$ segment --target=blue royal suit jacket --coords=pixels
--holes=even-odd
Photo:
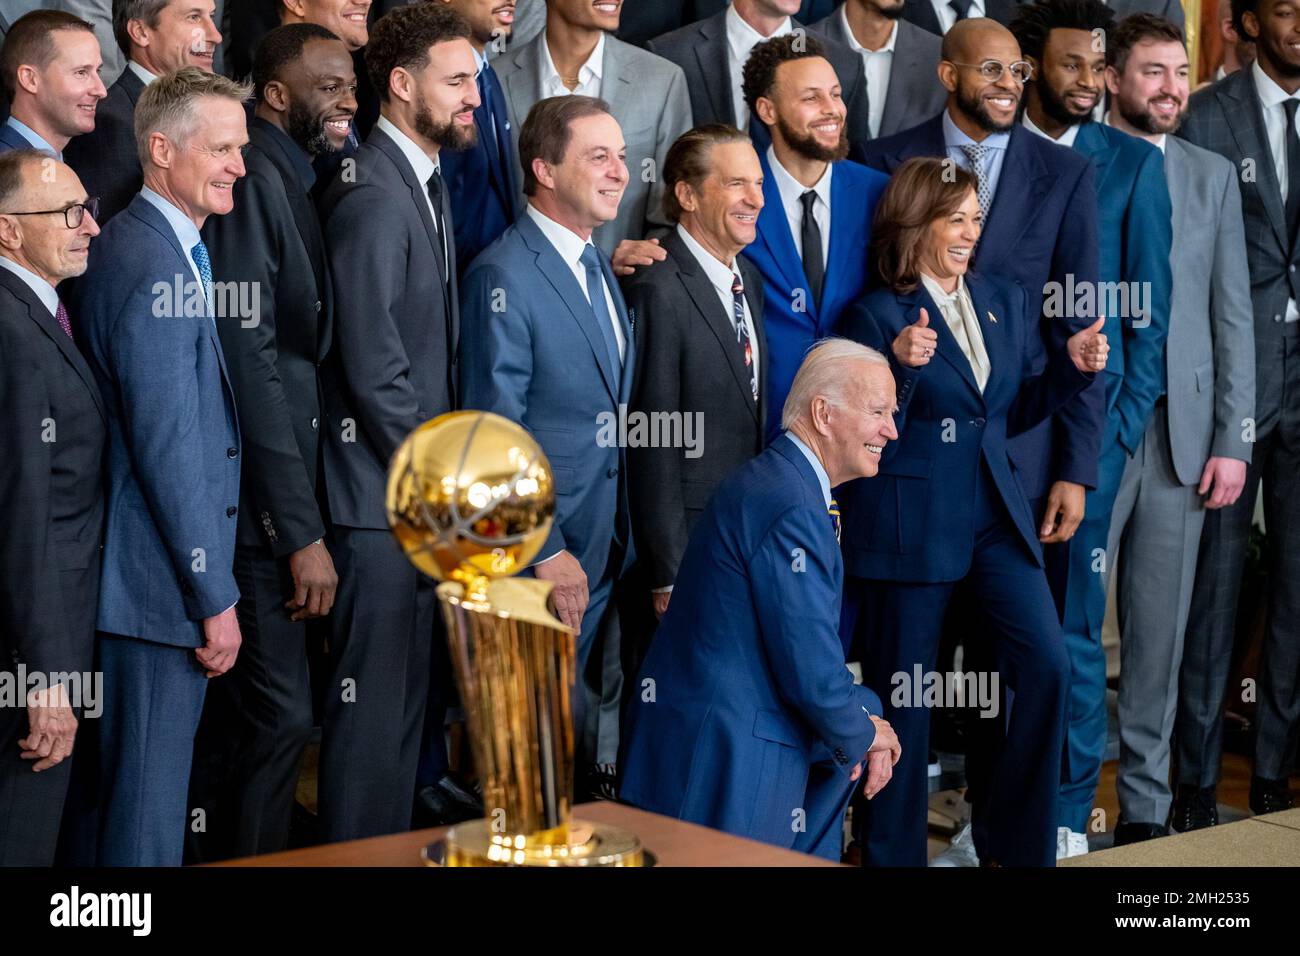
[[[567,264],[529,216],[523,215],[474,261],[464,276],[460,357],[462,408],[494,412],[523,425],[538,441],[552,466],[556,488],[556,514],[549,537],[537,557],[538,562],[566,549],[580,562],[592,588],[609,573],[619,577],[633,559],[626,479],[626,449],[618,439],[619,410],[630,402],[635,356],[635,339],[625,304],[608,258],[601,254],[603,270],[627,343],[622,370],[614,368],[594,312]],[[612,545],[618,544],[623,557],[622,566],[608,568]]]
[[[781,412],[791,384],[808,348],[821,338],[836,334],[843,311],[861,295],[867,284],[871,221],[888,178],[852,162],[836,162],[831,181],[831,233],[820,304],[814,302],[766,153],[760,152],[764,181],[764,206],[759,215],[756,239],[741,254],[757,267],[763,279],[768,362],[767,391],[767,435],[769,442],[780,433]]]
[[[758,456],[740,467],[720,484],[694,529],[681,563],[670,607],[660,622],[639,676],[638,692],[628,711],[621,798],[644,809],[785,847],[794,846],[793,812],[803,806],[813,762],[830,758],[846,776],[875,740],[871,715],[880,715],[880,700],[872,690],[852,683],[838,635],[843,564],[815,469],[785,434]]]
[[[16,130],[4,122],[0,122],[0,153],[22,149],[37,149],[29,142]]]
[[[240,441],[236,410],[214,321],[208,314],[176,314],[174,293],[179,275],[185,299],[198,289],[187,253],[160,212],[139,195],[92,242],[88,270],[76,284],[70,310],[107,407],[109,423],[108,505],[97,629],[181,648],[202,646],[201,621],[233,607],[240,595],[233,573],[240,477]]]
[[[1131,306],[1123,316],[1106,309],[1105,333],[1111,346],[1104,375],[1109,421],[1107,436],[1114,434],[1131,457],[1140,442],[1157,399],[1166,391],[1164,350],[1170,321],[1172,220],[1172,207],[1164,171],[1164,155],[1152,144],[1100,123],[1090,122],[1080,127],[1072,148],[1091,159],[1098,196],[1100,249],[1100,279],[1102,283],[1139,283],[1146,313],[1138,317]]]
[[[1012,278],[1033,296],[1044,295],[1049,281],[1065,287],[1072,276],[1074,285],[1096,283],[1099,272],[1099,237],[1097,199],[1092,165],[1078,152],[1048,141],[1018,124],[1011,131],[996,194],[975,253],[974,266],[982,274]],[[1012,445],[1012,458],[1030,499],[1042,497],[1054,481],[1068,481],[1095,489],[1105,418],[1105,397],[1101,382],[1059,410],[1051,421],[1020,435]],[[941,113],[914,128],[871,142],[856,157],[867,165],[891,173],[912,156],[946,157]],[[1096,321],[1089,317],[1031,318],[1040,334],[1032,341],[1035,373],[1045,368],[1049,352],[1061,348],[1070,335]]]
[[[847,483],[838,492],[843,524],[842,536],[847,573],[860,578],[917,583],[959,581],[969,569],[975,545],[974,508],[977,476],[984,461],[1000,497],[1034,560],[1042,565],[1042,552],[1026,492],[1011,466],[1009,439],[1044,420],[1096,378],[1078,371],[1063,349],[1054,352],[1044,371],[1036,375],[1033,324],[1039,306],[1019,285],[998,277],[969,273],[965,276],[990,362],[990,375],[981,395],[972,370],[931,296],[921,287],[907,294],[879,288],[865,297],[846,316],[842,333],[887,355],[895,372],[898,408],[896,424],[900,437],[885,448],[877,477]],[[904,328],[916,322],[923,307],[938,338],[936,353],[926,365],[913,369],[901,365],[893,358],[891,343]]]

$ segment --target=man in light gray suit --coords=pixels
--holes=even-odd
[[[606,13],[585,0],[547,0],[546,30],[522,47],[511,49],[493,63],[504,90],[512,129],[520,129],[531,108],[538,100],[557,95],[579,94],[604,99],[624,133],[630,179],[615,219],[595,229],[593,243],[612,258],[617,275],[629,274],[633,267],[664,259],[664,250],[645,236],[650,229],[669,226],[663,215],[661,170],[671,143],[694,124],[684,72],[670,62],[615,38],[621,9]],[[517,152],[512,156],[516,166],[515,182],[524,182]]]
[[[1107,551],[1109,567],[1120,557],[1117,606],[1121,633],[1121,668],[1118,707],[1121,747],[1117,786],[1123,820],[1152,827],[1151,835],[1163,834],[1171,805],[1169,768],[1184,640],[1206,510],[1230,506],[1241,494],[1253,445],[1243,437],[1243,422],[1254,416],[1254,333],[1240,192],[1233,165],[1223,157],[1170,135],[1181,123],[1189,96],[1188,58],[1179,27],[1151,14],[1136,14],[1112,32],[1105,79],[1113,102],[1106,122],[1162,149],[1173,214],[1171,321],[1165,351],[1167,394],[1159,399],[1144,436],[1124,470],[1112,516]],[[1215,807],[1182,794],[1173,825],[1180,830],[1215,823]]]
[[[811,29],[854,50],[862,57],[866,74],[870,135],[874,138],[913,127],[941,112],[945,105],[947,93],[937,77],[942,42],[939,37],[901,18],[906,0],[847,0],[828,17],[811,25]]]

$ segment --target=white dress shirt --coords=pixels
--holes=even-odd
[[[783,23],[770,37],[762,35],[739,16],[732,5],[728,5],[725,15],[729,73],[736,126],[742,130],[747,130],[749,121],[749,110],[742,91],[743,67],[754,46],[765,40],[791,33],[794,29],[788,16]]]
[[[592,292],[587,286],[586,267],[581,260],[585,248],[592,245],[590,239],[585,240],[566,227],[548,217],[530,203],[526,207],[526,214],[534,221],[565,263],[569,266],[574,277],[590,304]],[[617,344],[620,362],[626,358],[626,339],[607,284],[602,277],[601,286]]]
[[[0,266],[20,278],[32,291],[49,311],[51,317],[56,317],[58,308],[59,299],[55,288],[44,279],[23,266],[5,256],[0,256]]]
[[[157,76],[149,71],[134,60],[129,60],[127,66],[144,84],[145,86],[149,86],[153,81],[157,79]]]
[[[1266,75],[1257,61],[1250,67],[1260,101],[1267,137],[1269,150],[1279,186],[1282,201],[1285,205],[1289,190],[1285,137],[1286,117],[1282,104],[1286,99],[1300,99],[1300,90],[1295,94],[1288,94],[1270,78]],[[1288,299],[1285,319],[1288,323],[1300,320],[1300,312],[1294,299]],[[1300,127],[1300,113],[1296,122]]]
[[[1030,131],[1050,141],[1072,149],[1081,124],[1070,125],[1058,139],[1051,136],[1034,124],[1026,110],[1023,117],[1023,125]]]
[[[865,68],[869,106],[868,119],[871,138],[878,136],[889,87],[890,74],[898,31],[898,22],[892,23],[889,39],[879,50],[869,50],[858,42],[851,29],[846,12],[847,4],[843,4],[839,12],[850,47],[862,56]]]
[[[375,127],[381,130],[393,140],[411,167],[418,181],[425,185],[422,192],[436,232],[438,232],[439,217],[434,207],[426,185],[435,172],[440,172],[440,165],[386,117],[380,116]],[[447,262],[447,248],[446,237],[439,233],[442,243],[443,261]]]
[[[831,488],[828,474],[824,466],[813,451],[799,438],[791,431],[783,432],[797,447],[807,460],[817,476],[828,512],[831,506]]]
[[[979,390],[983,393],[991,371],[991,365],[970,294],[962,276],[958,276],[956,288],[950,293],[945,291],[936,280],[922,272],[919,279],[925,290],[936,303],[946,324],[970,366]]]
[[[733,280],[744,282],[734,261],[730,264],[723,263],[707,250],[679,223],[676,228],[678,234],[702,268],[707,278],[717,293],[729,322],[734,322],[734,299],[732,291]],[[746,294],[742,294],[744,321],[751,347],[753,367],[755,371],[755,380],[758,381],[759,357],[760,346],[748,302],[748,289]],[[759,380],[759,389],[764,386]]]
[[[768,164],[773,174],[787,219],[796,250],[802,260],[802,235],[803,207],[800,197],[808,190],[790,174],[778,161],[773,147],[769,146],[767,153]],[[812,188],[817,196],[813,208],[814,219],[820,228],[822,243],[823,265],[829,264],[829,255],[831,216],[830,198],[831,194],[831,179],[835,163],[828,163],[824,175]]]
[[[930,0],[939,21],[942,33],[946,34],[957,21],[957,13],[949,4],[949,0]],[[967,15],[967,19],[985,17],[985,6],[983,0],[974,0]]]
[[[592,53],[579,70],[577,88],[571,90],[563,83],[553,62],[545,37],[541,40],[543,54],[540,65],[541,72],[540,79],[543,98],[565,95],[581,95],[600,98],[601,92],[603,57],[606,36],[602,33]]]
[[[62,161],[62,152],[57,150],[29,126],[11,115],[6,120],[7,125],[19,133],[33,149],[45,151],[52,154]]]

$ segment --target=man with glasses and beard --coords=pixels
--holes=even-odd
[[[1095,567],[1097,552],[1106,548],[1111,513],[1126,465],[1138,451],[1154,411],[1166,403],[1165,342],[1169,331],[1171,208],[1161,152],[1152,145],[1091,119],[1103,90],[1107,40],[1115,15],[1102,0],[1041,0],[1020,8],[1010,27],[1035,72],[1026,89],[1025,128],[1080,153],[1092,161],[1098,194],[1100,282],[1129,293],[1110,301],[1097,291],[1099,309],[1106,317],[1111,353],[1103,374],[1107,416],[1096,487],[1086,495],[1084,518],[1073,538],[1045,550],[1044,559],[1060,615],[1072,671],[1065,754],[1058,812],[1058,858],[1087,852],[1086,827],[1093,805],[1107,742],[1106,655],[1100,639],[1106,604],[1103,576]],[[1177,593],[1178,578],[1159,588],[1144,568],[1149,596]],[[1115,842],[1128,842],[1135,825],[1120,824]]]
[[[771,134],[771,144],[761,152],[764,204],[758,218],[756,239],[741,254],[757,267],[763,281],[768,358],[766,434],[770,440],[780,434],[780,414],[796,372],[808,348],[817,340],[836,333],[841,313],[863,293],[868,277],[867,256],[872,216],[888,179],[845,160],[848,152],[846,109],[838,76],[815,36],[792,34],[757,43],[745,64],[743,87],[747,107]]]
[[[273,852],[286,848],[299,761],[313,726],[307,656],[307,621],[330,613],[338,577],[324,541],[328,529],[322,505],[319,366],[329,352],[333,304],[320,224],[311,197],[314,157],[341,149],[355,108],[353,64],[344,43],[327,29],[309,23],[274,28],[263,40],[254,62],[256,108],[250,125],[245,177],[235,186],[234,209],[228,216],[209,218],[202,232],[219,282],[238,283],[255,297],[253,317],[221,317],[218,329],[245,441],[235,559],[243,650],[238,666],[208,694],[198,739],[190,805],[207,807],[209,826],[196,848],[203,859]]]
[[[870,142],[857,156],[869,166],[891,173],[912,156],[941,156],[976,174],[978,199],[984,224],[972,263],[978,271],[1011,278],[1036,295],[1046,295],[1049,289],[1095,285],[1099,272],[1098,210],[1093,167],[1086,157],[1033,134],[1016,120],[1025,84],[1033,73],[1013,33],[996,21],[982,18],[959,21],[944,35],[939,75],[949,97],[942,113],[910,130]],[[1104,416],[1104,392],[1096,382],[1071,399],[1049,420],[1009,441],[1010,457],[1039,524],[1040,541],[1046,544],[1069,540],[1083,518],[1086,489],[1096,487]],[[978,658],[985,645],[975,598],[959,591],[950,607],[941,662],[959,640],[966,644],[965,670],[993,669],[994,663]],[[1040,317],[1034,371],[1044,368],[1049,350],[1059,350],[1069,336],[1095,322],[1096,308]],[[991,779],[992,751],[997,750],[995,721],[985,719],[974,726],[974,756],[967,761],[968,799],[972,804]],[[973,830],[966,826],[953,843],[957,859],[972,865],[976,858]],[[851,564],[846,570],[846,630],[853,627],[852,607],[858,585]]]
[[[395,8],[375,23],[365,55],[367,68],[381,99],[381,117],[355,158],[356,170],[339,174],[321,200],[334,300],[334,356],[326,372],[325,473],[339,581],[331,647],[335,675],[326,690],[320,772],[321,837],[329,842],[407,830],[410,826],[426,701],[434,710],[429,723],[440,728],[451,677],[431,580],[414,570],[388,529],[385,507],[388,462],[401,441],[421,423],[453,409],[456,392],[454,365],[459,329],[453,220],[439,168],[440,149],[464,149],[475,142],[474,110],[480,103],[469,23],[443,6],[425,3]],[[432,665],[437,677],[430,689],[430,652],[444,657]]]

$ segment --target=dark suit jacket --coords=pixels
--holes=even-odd
[[[905,0],[902,18],[933,34],[942,36],[943,32],[938,18],[930,0]],[[1004,25],[1009,24],[1019,4],[1016,0],[985,0],[985,16]]]
[[[128,66],[108,91],[108,95],[98,104],[94,131],[71,139],[65,151],[65,161],[77,172],[88,195],[101,198],[98,222],[101,226],[127,206],[142,186],[143,179],[134,132],[134,109],[145,85]]]
[[[16,130],[5,123],[0,123],[0,153],[21,149],[37,149]]]
[[[942,110],[946,102],[947,92],[938,79],[937,66],[940,60],[941,39],[905,20],[900,20],[889,72],[889,83],[878,135],[885,136],[912,127]],[[839,7],[825,19],[812,24],[811,28],[847,46],[849,38]]]
[[[211,314],[175,309],[174,292],[179,275],[187,301],[202,303],[187,253],[160,212],[140,195],[91,244],[89,268],[74,286],[70,311],[83,331],[88,358],[107,406],[110,430],[107,523],[97,627],[101,631],[179,647],[202,646],[201,621],[233,607],[240,596],[233,574],[240,467],[237,412]]]
[[[682,447],[635,447],[628,450],[630,500],[638,553],[649,569],[651,588],[672,586],[690,533],[716,486],[727,474],[763,450],[768,347],[764,336],[762,279],[757,269],[741,257],[736,260],[757,337],[759,397],[755,402],[729,309],[724,309],[711,282],[675,228],[662,241],[668,255],[664,261],[639,271],[625,283],[624,292],[638,339],[632,408],[646,415],[681,412],[684,430],[688,416],[701,422],[698,457],[688,457]]]
[[[704,20],[683,27],[648,42],[646,48],[678,65],[686,75],[695,125],[718,122],[736,125],[732,96],[724,10]],[[847,123],[849,140],[853,143],[864,143],[870,139],[865,71],[861,57],[852,50],[821,34],[816,34],[824,46],[827,58],[837,72],[848,114]],[[794,28],[802,25],[797,21],[792,21]]]
[[[376,129],[356,155],[355,182],[336,179],[323,195],[321,208],[335,303],[334,351],[325,376],[328,429],[325,456],[326,482],[332,521],[352,528],[387,529],[385,502],[388,462],[401,441],[420,424],[455,407],[454,361],[460,329],[455,269],[451,269],[450,289],[439,273],[435,243],[440,241],[428,207],[426,190],[392,138]],[[450,262],[456,261],[453,229],[446,238]],[[443,191],[443,219],[450,227],[453,215]]]
[[[842,539],[847,573],[861,578],[916,583],[955,582],[967,574],[976,545],[973,502],[982,464],[1034,561],[1043,564],[1036,519],[1009,462],[1008,439],[1041,422],[1095,378],[1077,370],[1064,349],[1055,350],[1043,373],[1035,374],[1037,299],[1012,281],[968,272],[966,279],[992,370],[983,392],[979,391],[970,365],[929,293],[921,286],[907,294],[882,287],[867,295],[845,318],[844,334],[889,356],[897,384],[896,426],[900,437],[887,445],[876,477],[848,482],[837,494],[843,517]],[[916,322],[924,307],[939,338],[934,357],[919,369],[902,366],[893,358],[891,343],[905,327]]]
[[[34,292],[13,273],[0,269],[0,443],[0,498],[5,502],[6,518],[0,541],[0,669],[22,662],[32,671],[86,670],[90,664],[99,581],[98,572],[105,508],[103,479],[108,432],[106,413],[94,375],[77,348]]]
[[[244,448],[238,540],[243,546],[265,546],[277,557],[287,555],[324,536],[326,529],[317,501],[317,479],[320,466],[320,394],[318,367],[328,353],[331,339],[332,294],[320,225],[309,195],[310,175],[307,156],[283,133],[262,119],[253,119],[245,175],[234,187],[235,208],[229,215],[209,217],[202,232],[213,264],[214,282],[240,282],[257,291],[260,310],[255,323],[235,317],[220,319],[218,328],[240,415]]]
[[[645,809],[785,847],[794,846],[793,813],[805,805],[813,762],[822,758],[846,777],[872,744],[876,733],[869,715],[880,713],[880,701],[872,690],[852,683],[838,635],[843,566],[820,484],[811,464],[789,438],[785,436],[727,478],[717,489],[689,541],[669,608],[658,627],[637,683],[651,679],[656,693],[650,702],[637,693],[628,709],[621,798]]]
[[[974,257],[981,274],[1012,278],[1032,294],[1045,294],[1047,283],[1097,283],[1099,267],[1098,211],[1092,164],[1076,151],[1054,144],[1016,124],[1012,129],[994,200]],[[1104,392],[1098,382],[1058,411],[1053,420],[1027,432],[1012,443],[1012,457],[1029,498],[1044,496],[1051,482],[1064,480],[1095,488],[1104,420]],[[946,157],[941,113],[912,129],[872,142],[858,157],[868,165],[890,173],[912,156]],[[1060,348],[1070,335],[1093,322],[1085,317],[1041,319],[1034,372],[1044,369],[1049,352]]]

